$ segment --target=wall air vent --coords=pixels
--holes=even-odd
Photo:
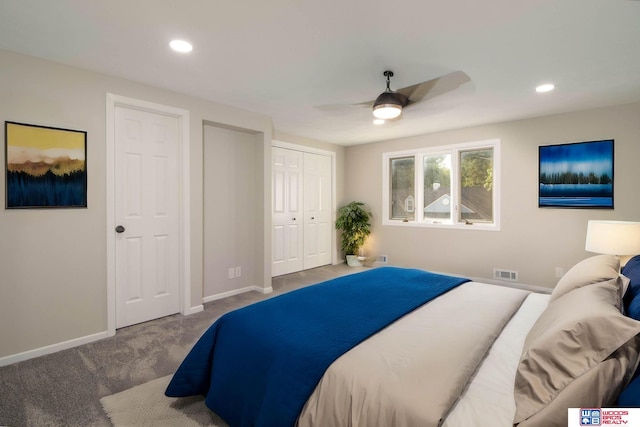
[[[518,272],[516,271],[502,269],[498,268],[494,268],[493,273],[494,279],[501,280],[511,281],[516,282],[518,281]]]

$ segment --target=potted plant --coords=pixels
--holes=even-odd
[[[372,215],[369,209],[361,202],[353,201],[347,205],[339,208],[337,218],[335,224],[336,229],[342,231],[341,244],[341,249],[346,256],[347,264],[351,266],[357,266],[361,264],[357,257],[359,249],[363,245],[366,238],[370,233],[370,225],[369,221]]]

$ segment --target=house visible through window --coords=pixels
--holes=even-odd
[[[382,220],[385,225],[404,225],[456,227],[477,226],[473,228],[499,229],[499,140],[490,140],[442,147],[433,147],[410,151],[383,154],[383,169],[385,186],[382,200],[388,208],[389,215]]]

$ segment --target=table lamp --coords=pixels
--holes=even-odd
[[[588,225],[586,239],[585,250],[591,252],[619,256],[621,268],[633,256],[640,253],[640,222],[605,220],[589,220]]]

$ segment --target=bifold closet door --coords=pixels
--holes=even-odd
[[[331,158],[328,156],[310,153],[304,153],[304,252],[303,269],[309,269],[331,263],[331,233],[332,229],[331,200],[332,175],[331,170]]]
[[[272,191],[273,203],[272,226],[272,277],[303,270],[303,152],[285,149],[278,147],[272,147]]]

